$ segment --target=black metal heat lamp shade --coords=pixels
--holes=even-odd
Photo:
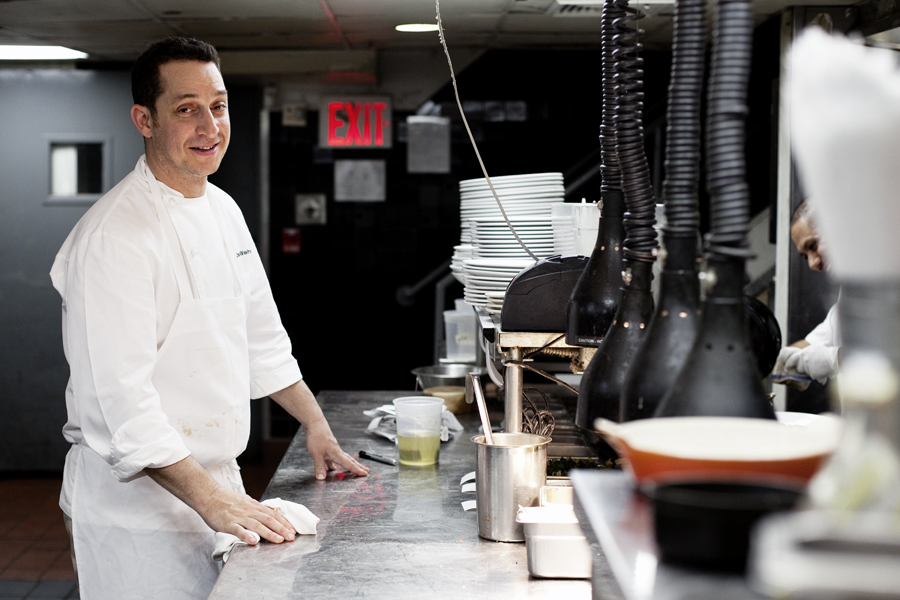
[[[630,23],[643,17],[642,13],[628,6],[627,0],[613,0],[604,6],[604,11],[616,11],[613,55],[615,59],[617,100],[616,121],[616,151],[621,171],[627,212],[624,217],[625,236],[622,265],[623,286],[621,298],[612,324],[582,377],[576,412],[576,424],[583,429],[591,430],[597,416],[619,421],[621,390],[629,367],[645,336],[653,311],[653,303],[650,286],[657,247],[655,224],[655,201],[646,157],[644,153],[642,115],[643,101],[642,60],[638,55],[642,30],[630,27]]]
[[[711,200],[711,230],[707,240],[707,268],[704,274],[706,290],[697,338],[682,370],[672,388],[659,405],[655,416],[731,416],[775,419],[774,407],[763,387],[751,348],[746,316],[746,302],[743,292],[746,259],[750,256],[747,237],[749,201],[744,152],[747,83],[749,76],[752,41],[752,11],[748,0],[719,0],[718,18],[714,35],[708,102],[707,151],[708,167],[707,186]]]
[[[622,189],[622,178],[617,151],[616,115],[618,108],[618,93],[616,84],[615,31],[614,22],[625,13],[608,1],[601,14],[601,77],[602,99],[600,133],[599,137],[601,154],[600,172],[602,179],[601,187],[602,217],[599,224],[597,241],[587,265],[570,298],[567,312],[566,343],[573,346],[598,347],[610,326],[617,309],[621,294],[622,251],[624,239],[625,198]]]
[[[599,219],[598,238],[593,251],[569,299],[566,314],[566,343],[573,346],[598,347],[613,321],[621,296],[622,253],[624,238],[623,218],[625,210],[625,200],[621,190],[608,190],[601,192],[603,204],[602,215]]]
[[[700,165],[700,107],[705,65],[706,35],[706,0],[677,0],[674,17],[673,58],[667,110],[666,173],[663,189],[666,213],[666,224],[664,230],[664,264],[661,274],[659,300],[643,344],[638,351],[624,380],[619,416],[622,421],[651,417],[679,374],[693,345],[699,321],[700,301],[697,260],[700,254],[698,196]]]

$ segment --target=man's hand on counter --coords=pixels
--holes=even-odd
[[[366,476],[369,470],[341,449],[330,428],[314,396],[304,381],[300,380],[294,384],[269,396],[302,424],[306,435],[307,447],[314,460],[316,479],[325,479],[328,470],[334,469],[337,464],[358,476]]]
[[[198,513],[207,525],[215,531],[232,534],[251,545],[255,545],[262,538],[277,543],[294,539],[296,532],[290,522],[271,508],[263,505],[246,494],[230,490],[218,484],[208,472],[192,457],[188,457],[166,467],[144,469],[151,478]]]
[[[338,465],[359,476],[366,476],[369,470],[341,449],[339,444],[332,434],[330,427],[324,417],[319,421],[303,425],[306,437],[307,448],[314,460],[315,472],[316,479],[324,480],[328,470],[334,470]]]

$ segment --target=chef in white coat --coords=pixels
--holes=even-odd
[[[229,142],[228,98],[214,47],[198,41],[172,37],[150,47],[136,62],[132,75],[134,102],[130,115],[145,140],[145,154],[130,174],[95,204],[75,226],[56,257],[50,276],[63,301],[63,342],[71,373],[66,392],[68,419],[63,435],[72,445],[67,457],[60,501],[71,534],[82,600],[175,599],[206,598],[222,566],[213,561],[214,531],[230,533],[253,545],[262,538],[277,543],[293,539],[295,531],[284,518],[245,494],[235,459],[246,447],[250,424],[250,399],[270,396],[302,423],[318,480],[337,465],[362,477],[368,470],[342,451],[291,354],[291,343],[282,325],[260,259],[239,209],[229,196],[206,180],[218,168]]]
[[[801,390],[806,389],[812,380],[816,380],[823,384],[837,372],[841,342],[838,321],[838,306],[836,302],[829,310],[824,320],[811,331],[806,337],[782,349],[777,359],[773,372],[773,380]],[[827,273],[829,269],[825,245],[822,241],[813,221],[812,205],[806,198],[794,211],[791,221],[791,238],[797,250],[806,259],[810,269]]]

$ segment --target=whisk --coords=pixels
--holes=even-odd
[[[523,409],[522,416],[522,432],[551,437],[555,426],[555,419],[550,410],[550,404],[548,396],[543,392],[535,388],[525,388],[522,395],[527,402]],[[537,406],[527,392],[537,393],[544,399],[545,410],[539,410]]]

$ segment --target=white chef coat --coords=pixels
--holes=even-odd
[[[841,342],[838,312],[838,301],[828,311],[824,320],[811,331],[804,339],[811,345],[841,346]]]
[[[63,343],[71,373],[66,392],[68,419],[63,436],[74,445],[67,456],[60,506],[72,519],[77,553],[79,545],[101,557],[93,562],[113,562],[125,555],[124,544],[140,556],[168,535],[173,546],[187,553],[177,561],[188,575],[204,570],[193,589],[182,591],[184,598],[202,596],[218,571],[209,562],[213,533],[193,511],[141,473],[145,467],[166,467],[192,454],[223,486],[242,489],[234,458],[246,447],[250,410],[234,412],[233,423],[223,423],[231,433],[217,442],[214,418],[201,427],[184,425],[168,397],[163,374],[156,372],[178,312],[193,300],[206,305],[241,306],[241,355],[248,369],[232,378],[245,388],[247,401],[270,394],[299,381],[301,375],[279,317],[257,251],[238,207],[228,195],[209,183],[205,197],[190,200],[153,179],[142,156],[134,171],[86,212],[62,246],[51,271],[52,282],[63,298]],[[178,582],[178,574],[164,573],[151,564],[113,566],[130,591],[118,590],[117,597],[142,597],[151,592],[153,581]],[[79,552],[79,573],[101,582],[108,565],[83,563]],[[111,533],[79,524],[79,515],[108,520]],[[191,383],[189,355],[173,380]],[[183,397],[202,397],[205,383],[201,380]],[[213,432],[199,443],[197,430],[205,426]],[[82,599],[92,594],[82,584]],[[175,597],[167,587],[165,597]]]

